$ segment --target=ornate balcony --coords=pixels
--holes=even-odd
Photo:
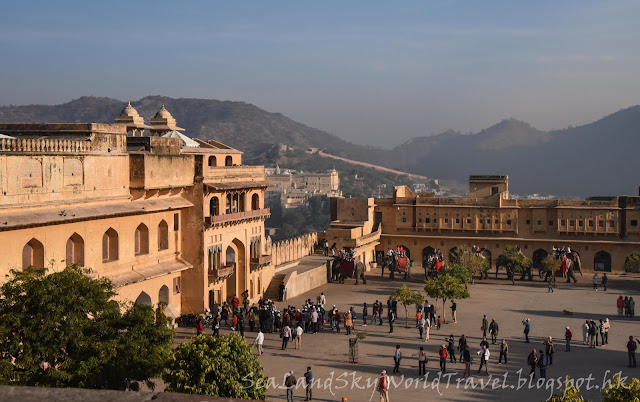
[[[258,270],[266,266],[271,264],[271,259],[272,261],[271,255],[262,255],[262,256],[250,258],[250,271],[254,272],[252,271]]]
[[[235,268],[235,264],[230,264],[222,267],[218,269],[208,270],[208,276],[209,284],[214,283],[227,278],[233,275]]]
[[[228,225],[236,223],[240,223],[245,220],[262,219],[267,219],[270,215],[270,207],[261,209],[239,212],[218,215],[205,217],[205,230],[215,226]]]

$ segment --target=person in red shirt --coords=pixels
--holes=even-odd
[[[196,326],[197,335],[202,335],[203,331],[203,329],[202,320],[198,320]]]
[[[572,333],[569,328],[570,327],[566,327],[565,335],[566,345],[566,352],[570,352],[571,350],[570,344],[572,339]]]
[[[446,365],[447,359],[449,356],[447,349],[445,344],[442,344],[440,350],[439,348],[440,366],[442,372],[443,374],[446,370]]]
[[[383,370],[379,379],[378,386],[378,391],[380,392],[381,402],[389,402],[388,392],[389,388],[389,379],[387,373],[386,375],[386,370]]]
[[[617,308],[618,316],[622,316],[623,314],[624,305],[624,301],[622,296],[618,296],[620,297],[617,300]]]
[[[234,310],[239,307],[240,301],[238,297],[234,295],[231,301],[232,306]]]
[[[238,322],[238,316],[235,314],[234,313],[232,320],[231,329],[234,331],[236,331],[236,329]]]

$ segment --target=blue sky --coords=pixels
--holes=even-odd
[[[386,2],[370,1],[277,2],[157,1],[98,2],[90,1],[36,1],[4,2],[0,18],[0,104],[61,103],[85,95],[107,96],[129,101],[153,94],[246,101],[355,142],[391,146],[415,136],[434,134],[450,128],[463,132],[480,131],[504,118],[515,117],[544,130],[587,123],[623,108],[640,103],[640,1],[418,1]]]

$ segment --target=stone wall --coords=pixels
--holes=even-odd
[[[294,261],[314,253],[314,246],[318,240],[318,233],[310,233],[301,236],[272,243],[271,238],[267,236],[266,245],[266,254],[271,255],[272,257],[272,265],[275,266]]]

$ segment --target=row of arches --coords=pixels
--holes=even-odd
[[[22,253],[22,268],[24,269],[30,266],[42,269],[45,265],[45,255],[43,243],[35,238],[33,238],[24,245]],[[73,265],[84,266],[85,262],[85,243],[83,237],[77,233],[73,233],[66,242],[65,265]],[[119,234],[115,229],[110,228],[103,234],[102,241],[102,258],[103,262],[109,262],[119,260]],[[135,230],[134,236],[135,250],[135,255],[143,255],[149,253],[149,228],[142,222]],[[164,219],[158,225],[157,238],[158,251],[168,250],[169,246],[168,225]]]
[[[217,163],[217,157],[212,155],[208,157],[208,166],[210,167],[214,167],[218,166]],[[226,156],[224,162],[224,166],[231,166],[233,165],[233,161],[232,156]]]
[[[169,288],[164,284],[159,290],[158,295],[158,299],[159,303],[164,303],[169,304]],[[152,304],[152,300],[149,294],[144,291],[142,291],[137,298],[135,302],[137,304],[149,305],[150,307]]]
[[[227,214],[238,212],[245,212],[245,203],[246,193],[242,192],[237,192],[235,193],[227,193],[225,198],[226,202],[226,206],[225,210]],[[215,216],[220,215],[222,206],[220,200],[216,195],[210,198],[209,207],[209,216]],[[260,209],[260,198],[258,194],[253,194],[251,198],[251,210],[256,210]]]
[[[604,250],[600,250],[594,254],[593,265],[595,271],[611,272],[612,268],[611,260],[612,260],[611,254]],[[540,266],[540,262],[550,254],[546,249],[538,249],[533,252],[532,264],[533,268],[537,268]],[[435,254],[435,248],[428,246],[422,249],[422,260],[423,266],[426,266],[429,256]],[[460,252],[459,247],[454,247],[449,250],[448,255],[450,262],[457,262],[459,258]],[[485,248],[486,249],[482,249],[482,253],[488,260],[491,265],[492,255],[491,251]],[[399,246],[404,249],[408,258],[411,258],[410,248],[403,245]]]

